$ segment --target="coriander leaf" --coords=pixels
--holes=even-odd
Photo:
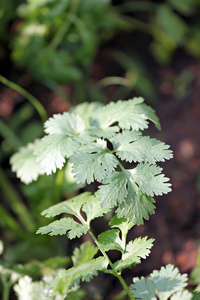
[[[147,240],[147,237],[141,238],[141,237],[134,240],[135,241],[130,241],[127,245],[125,250],[123,255],[122,256],[121,260],[118,261],[114,263],[114,266],[115,270],[119,271],[132,265],[136,263],[140,263],[142,257],[143,259],[145,258],[150,254],[150,250],[153,245],[153,241],[155,240],[151,239]]]
[[[86,127],[86,128],[90,128],[91,124],[91,121],[93,117],[96,113],[97,109],[103,106],[102,103],[98,102],[94,102],[88,103],[89,102],[85,102],[80,104],[79,103],[76,107],[72,107],[70,110],[70,112],[72,112],[78,115],[84,120]]]
[[[97,138],[97,142],[86,145],[81,146],[77,152],[70,158],[70,162],[73,164],[72,168],[72,172],[75,173],[76,183],[84,183],[85,181],[89,184],[95,180],[101,182],[105,176],[113,171],[117,165],[118,161],[116,157],[112,154],[108,153],[107,151],[106,141]]]
[[[122,218],[118,218],[116,214],[115,214],[109,223],[109,224],[112,228],[115,227],[119,228],[121,230],[122,236],[126,236],[129,230],[133,227],[135,223],[134,220],[129,221],[128,219],[124,217]]]
[[[56,114],[52,117],[47,120],[44,125],[46,134],[56,134],[65,136],[75,136],[84,131],[85,127],[85,123],[81,117],[73,113],[69,113],[65,112],[62,114]]]
[[[20,148],[18,152],[17,152],[11,157],[10,162],[12,167],[12,171],[17,173],[17,177],[21,179],[20,180],[26,184],[28,184],[33,181],[37,180],[38,176],[44,174],[44,172],[36,161],[36,157],[33,153],[36,146],[39,141],[40,140],[35,140],[35,142],[34,143],[30,143],[25,147]]]
[[[90,281],[93,277],[98,275],[98,271],[106,269],[108,264],[108,260],[106,258],[102,257],[98,257],[98,258],[90,260],[90,261],[71,268],[67,270],[65,270],[59,273],[54,280],[53,285],[53,293],[58,292],[62,294],[63,295],[67,294],[66,293],[70,288],[74,284],[79,284],[80,280],[85,281]]]
[[[137,299],[148,300],[157,300],[157,298],[155,294],[155,288],[153,282],[154,281],[150,278],[147,280],[143,277],[140,279],[136,277],[137,278],[133,278],[134,283],[135,284],[131,285],[131,292],[133,296]]]
[[[153,109],[143,103],[143,98],[135,98],[125,101],[117,101],[116,103],[112,102],[105,106],[97,110],[96,118],[92,122],[100,125],[98,126],[105,128],[117,122],[122,129],[130,129],[138,131],[138,130],[148,128],[148,119],[155,123],[156,127],[160,128],[159,121]]]
[[[87,223],[89,227],[90,222],[94,219],[102,216],[111,210],[107,208],[102,208],[99,200],[99,196],[98,195],[94,195],[94,196],[88,198],[86,203],[84,203],[82,209],[86,214],[87,218]]]
[[[183,291],[184,288],[187,284],[187,274],[180,275],[179,270],[172,265],[168,265],[165,267],[161,267],[161,270],[159,271],[156,270],[151,273],[149,278],[145,281],[144,277],[140,278],[133,278],[134,284],[131,285],[131,292],[134,297],[140,298],[146,300],[155,300],[157,295],[159,300],[164,300],[171,299],[178,300],[181,298],[177,298],[181,295],[183,296],[187,295],[190,297],[186,299],[191,299],[191,295],[189,295]],[[174,296],[170,298],[173,294]],[[149,293],[149,298],[148,296]]]
[[[72,239],[76,237],[79,237],[84,234],[87,233],[88,229],[87,227],[82,224],[78,223],[71,218],[62,218],[62,219],[55,221],[46,226],[44,226],[38,229],[37,234],[39,233],[44,234],[48,234],[52,236],[55,235],[65,235],[67,231],[68,232],[67,234],[69,239]]]
[[[165,267],[161,267],[160,271],[154,270],[151,275],[151,277],[154,283],[159,299],[166,300],[172,295],[176,292],[180,291],[181,290],[185,287],[187,286],[187,279],[188,279],[186,274],[180,274],[178,269],[173,267],[175,266],[169,264]]]
[[[72,258],[73,264],[74,267],[78,266],[84,263],[91,261],[98,251],[98,248],[94,246],[88,241],[88,242],[83,243],[80,247],[79,249],[77,246],[73,252]]]
[[[126,171],[131,175],[128,180],[135,182],[139,187],[143,193],[145,193],[150,196],[157,195],[162,195],[167,193],[171,191],[171,187],[170,189],[171,184],[167,182],[170,180],[166,177],[164,177],[164,174],[160,174],[162,170],[162,168],[158,167],[159,166],[146,164],[140,163],[142,164],[138,164],[136,168]]]
[[[113,230],[108,230],[102,233],[98,236],[98,240],[102,249],[106,251],[113,250],[117,250],[122,252],[124,251],[123,246],[122,240],[119,237],[119,232],[121,232],[117,229],[111,229]]]
[[[116,212],[119,218],[125,217],[130,220],[134,220],[135,224],[139,225],[143,224],[143,219],[149,220],[149,214],[153,214],[155,212],[154,199],[147,195],[142,192],[140,188],[136,185],[129,170],[125,170],[121,172],[114,172],[108,176],[101,186],[99,186],[98,194],[99,194],[102,207],[106,208],[111,207],[119,206]]]
[[[62,169],[63,166],[66,160],[66,157],[70,157],[80,144],[77,141],[70,137],[66,137],[62,135],[59,135],[53,134],[43,137],[37,144],[34,151],[34,155],[36,155],[37,156],[36,161],[40,165],[42,170],[48,175],[52,173],[53,172],[55,173],[57,168]]]
[[[140,191],[136,192],[132,189],[132,187],[129,181],[128,187],[129,191],[128,196],[124,202],[120,204],[116,211],[118,217],[120,218],[124,217],[124,216],[130,220],[134,220],[135,224],[139,225],[138,226],[143,224],[144,223],[143,219],[147,220],[149,219],[149,215],[151,215],[155,213],[155,200],[149,196],[144,194]]]
[[[181,291],[174,294],[171,298],[171,300],[192,300],[193,298],[193,296],[189,291],[185,290],[183,291]]]
[[[67,200],[52,206],[42,212],[42,215],[44,215],[49,218],[50,217],[52,217],[65,213],[71,214],[78,217],[81,216],[80,210],[85,203],[89,201],[90,202],[96,202],[96,199],[94,195],[93,195],[89,192],[84,192],[79,195]]]
[[[146,136],[143,137],[135,132],[129,131],[124,131],[123,133],[117,134],[114,138],[112,142],[117,155],[120,159],[125,160],[129,162],[144,162],[154,164],[158,161],[162,161],[172,158],[172,151],[167,149],[170,147],[164,143]]]
[[[126,186],[128,180],[124,171],[120,172],[112,172],[114,173],[108,175],[106,179],[103,181],[103,185],[100,185],[97,194],[99,194],[102,207],[108,208],[111,207],[111,208],[117,206],[118,203],[120,203],[124,202],[127,197],[128,193],[128,189],[127,191]]]

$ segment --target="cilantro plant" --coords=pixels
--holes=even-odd
[[[165,292],[165,287],[170,288],[171,293],[166,293],[164,298],[158,299],[167,299],[174,293],[182,290],[185,286],[186,276],[183,281],[176,270],[172,271],[170,266],[158,273],[153,273],[152,281],[148,280],[145,284],[144,279],[134,279],[134,285],[129,288],[121,275],[122,270],[135,265],[148,256],[154,240],[147,237],[139,237],[127,243],[127,234],[133,226],[143,224],[144,220],[148,220],[150,215],[155,213],[155,201],[152,196],[166,194],[171,190],[169,179],[164,176],[162,168],[156,164],[172,157],[172,152],[166,144],[158,140],[143,135],[142,131],[148,127],[150,121],[154,123],[156,127],[160,130],[160,123],[153,109],[143,103],[143,98],[134,98],[127,101],[112,102],[105,106],[99,103],[83,103],[62,114],[57,114],[47,120],[44,125],[46,135],[41,139],[29,144],[11,157],[12,170],[16,172],[18,177],[27,184],[37,179],[39,175],[45,174],[49,175],[64,167],[67,163],[72,165],[72,171],[77,184],[89,184],[96,182],[97,190],[94,194],[86,191],[44,210],[42,214],[48,218],[60,216],[59,220],[54,221],[45,226],[38,229],[37,233],[55,235],[67,235],[69,239],[78,238],[84,234],[89,233],[94,242],[95,246],[88,242],[82,244],[80,249],[76,248],[72,256],[73,266],[67,270],[63,269],[55,277],[51,286],[51,297],[61,296],[65,300],[81,281],[88,281],[100,271],[114,275],[118,278],[130,299],[156,299],[153,295],[158,291]],[[95,237],[91,227],[91,221],[102,216],[109,212],[114,214],[109,224],[111,228]],[[115,250],[121,252],[121,259],[114,262],[109,258],[109,250]],[[178,280],[174,283],[166,285],[176,277],[167,275],[171,272],[178,276]],[[151,298],[147,294],[151,288]],[[98,251],[99,255],[95,257]],[[145,292],[147,296],[143,296]]]

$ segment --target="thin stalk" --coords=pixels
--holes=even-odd
[[[34,107],[40,116],[40,117],[43,123],[44,122],[47,120],[47,115],[45,110],[41,103],[32,95],[24,89],[18,85],[11,81],[10,81],[1,75],[0,76],[0,82],[1,82],[5,85],[14,90],[26,98]]]
[[[2,225],[2,226],[6,225],[6,228],[9,228],[14,234],[15,232],[16,237],[20,239],[25,239],[25,235],[26,236],[24,232],[20,227],[19,225],[14,219],[0,203],[0,217]]]
[[[13,210],[19,218],[21,222],[25,227],[28,231],[33,232],[35,229],[35,227],[33,219],[27,208],[23,203],[18,195],[16,191],[12,185],[6,177],[2,168],[0,168],[0,186],[3,192],[7,198]]]
[[[130,86],[130,80],[127,79],[122,77],[115,76],[112,76],[104,78],[97,83],[97,85],[101,87],[105,87],[111,85],[115,85]]]
[[[79,1],[75,0],[71,2],[71,7],[67,17],[64,23],[63,22],[63,26],[61,26],[55,35],[53,39],[50,44],[50,46],[52,49],[56,49],[63,40],[66,34],[73,22],[74,18],[75,15],[78,8]]]
[[[2,300],[9,300],[10,292],[10,287],[11,289],[10,283],[7,282],[3,284],[3,295],[1,296],[3,296]]]
[[[128,286],[122,277],[121,274],[117,273],[117,271],[115,269],[113,264],[106,253],[102,248],[101,250],[101,247],[98,241],[90,229],[88,231],[91,236],[93,239],[98,248],[106,259],[109,261],[109,264],[113,272],[111,273],[116,277],[117,277],[127,294],[131,300],[135,300],[135,299],[132,295],[130,290]]]
[[[15,150],[18,150],[22,145],[21,141],[19,139],[11,129],[1,120],[0,121],[0,132],[1,134],[4,138],[9,140],[9,141],[12,145]]]

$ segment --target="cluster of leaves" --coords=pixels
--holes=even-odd
[[[166,0],[157,2],[155,1],[125,1],[121,6],[121,11],[128,13],[133,12],[133,17],[130,23],[133,22],[134,28],[145,32],[153,37],[152,41],[150,45],[150,50],[157,60],[161,63],[169,63],[172,59],[174,52],[179,48],[183,48],[192,55],[199,57],[200,54],[198,44],[199,46],[199,36],[198,34],[200,25],[198,12],[200,5],[198,0]],[[141,22],[134,22],[135,20],[139,20]],[[145,18],[145,22],[143,22],[144,16]]]
[[[27,277],[22,278],[15,286],[15,291],[19,297],[24,293],[23,288],[24,283],[30,287],[29,292],[35,294],[35,290],[41,290],[40,296],[52,298],[70,299],[74,297],[81,300],[84,295],[81,291],[77,292],[81,281],[89,281],[101,271],[115,276],[119,279],[130,299],[141,299],[145,300],[164,299],[194,299],[192,294],[185,289],[187,279],[187,275],[180,275],[177,269],[169,265],[159,271],[154,271],[147,280],[143,278],[133,278],[134,284],[128,287],[121,276],[123,269],[134,266],[147,257],[153,244],[153,240],[146,237],[140,237],[127,243],[127,235],[132,226],[142,224],[155,210],[153,196],[170,192],[170,185],[157,163],[172,158],[172,153],[168,145],[155,139],[142,135],[142,131],[147,128],[151,120],[159,130],[160,123],[153,109],[143,103],[143,98],[134,98],[127,101],[112,102],[105,106],[98,103],[86,103],[78,105],[69,112],[55,115],[45,122],[45,130],[46,134],[43,138],[20,149],[11,159],[12,168],[25,183],[29,183],[43,174],[51,174],[62,168],[67,164],[72,164],[72,172],[78,184],[98,182],[98,189],[96,193],[84,192],[70,199],[63,201],[44,210],[41,214],[49,218],[60,216],[59,220],[54,220],[47,225],[38,229],[37,233],[53,235],[67,235],[69,239],[79,238],[88,232],[95,243],[94,247],[89,241],[74,250],[72,258],[73,266],[68,269],[60,268],[47,284],[44,279],[38,282],[33,282]],[[91,221],[113,211],[115,208],[115,214],[109,223],[110,229],[103,232],[96,238],[91,229]],[[109,250],[114,250],[120,252],[121,258],[114,262],[109,259]]]
[[[101,184],[98,188],[97,194],[101,203],[102,208],[111,208],[118,207],[117,210],[118,217],[126,217],[130,219],[134,219],[136,224],[139,225],[143,223],[143,219],[148,219],[149,214],[153,214],[155,209],[153,195],[161,195],[170,191],[170,184],[167,179],[162,173],[162,168],[155,164],[159,161],[163,161],[172,157],[172,153],[164,143],[146,136],[142,136],[141,130],[147,129],[150,120],[160,129],[160,125],[158,119],[153,110],[143,102],[143,98],[135,98],[127,101],[120,101],[103,106],[97,103],[85,103],[77,106],[67,113],[55,115],[45,122],[45,131],[47,135],[41,139],[34,142],[23,148],[11,158],[12,169],[17,172],[17,176],[26,183],[30,182],[37,179],[38,175],[46,173],[48,175],[57,170],[62,168],[67,160],[72,164],[72,171],[77,183],[86,184],[90,184],[96,180]],[[125,168],[124,164],[130,168]]]
[[[18,14],[23,20],[18,29],[18,33],[13,42],[13,51],[12,56],[17,65],[25,67],[36,77],[44,82],[52,81],[58,83],[70,83],[83,81],[88,68],[91,64],[101,43],[104,39],[112,37],[117,28],[121,27],[122,23],[110,3],[110,1],[102,1],[88,0],[82,1],[78,0],[60,1],[40,1],[32,0],[18,7]]]

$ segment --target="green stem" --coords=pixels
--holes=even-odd
[[[122,285],[127,294],[131,300],[135,300],[135,299],[132,295],[130,290],[128,286],[122,277],[121,274],[118,273],[115,269],[113,264],[106,253],[101,247],[101,246],[96,238],[90,229],[88,229],[88,231],[90,235],[94,241],[98,248],[106,259],[109,261],[109,264],[112,270],[112,274],[116,277],[117,277],[120,282]]]
[[[38,100],[32,95],[24,89],[18,85],[11,81],[10,81],[1,75],[0,76],[0,82],[1,82],[5,85],[19,93],[23,96],[34,106],[41,118],[42,122],[45,122],[47,118],[47,116],[46,112],[44,108]]]
[[[55,35],[53,39],[50,44],[50,46],[52,49],[56,49],[60,43],[61,43],[70,27],[74,20],[74,16],[76,15],[76,12],[78,8],[79,1],[75,0],[71,2],[71,7],[69,12],[67,13],[67,17],[64,23],[63,22],[63,26],[61,26]]]
[[[16,237],[20,239],[25,239],[25,234],[23,230],[19,227],[19,225],[10,214],[6,211],[4,207],[0,204],[0,217],[2,225],[3,227],[4,225],[4,223],[7,229],[9,228],[14,234],[15,232]]]
[[[98,86],[103,87],[105,87],[111,85],[117,85],[130,86],[130,80],[127,79],[122,77],[114,76],[110,76],[112,77],[108,77],[104,78],[98,82]]]
[[[2,136],[10,142],[15,150],[18,150],[22,145],[21,141],[19,139],[11,129],[1,120],[0,121],[0,132]]]
[[[2,300],[9,300],[10,293],[11,283],[12,282],[8,281],[8,280],[2,273],[1,278],[3,289],[2,296]]]
[[[23,203],[12,185],[6,177],[2,168],[0,168],[0,186],[4,194],[8,200],[13,210],[19,218],[21,222],[25,227],[28,231],[33,232],[35,229],[35,227],[33,219],[27,208]]]

